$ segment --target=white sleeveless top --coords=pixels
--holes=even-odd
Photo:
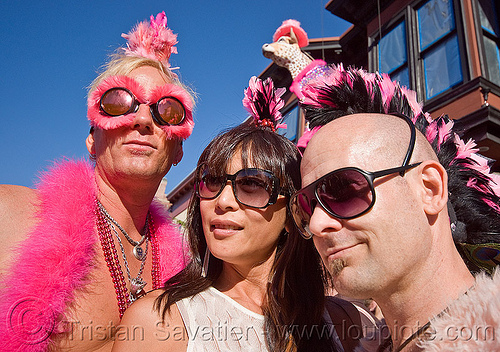
[[[267,351],[264,333],[264,316],[251,311],[213,287],[207,289],[193,296],[182,299],[176,303],[184,323],[189,338],[187,352],[242,351],[256,352]]]

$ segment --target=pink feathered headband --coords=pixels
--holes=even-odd
[[[173,84],[166,84],[162,86],[158,86],[150,92],[146,92],[143,86],[131,77],[123,76],[111,76],[106,79],[89,95],[88,102],[88,118],[92,125],[104,129],[114,129],[131,124],[136,116],[135,112],[117,116],[110,116],[101,111],[100,106],[100,101],[103,94],[110,89],[116,87],[125,88],[132,93],[139,103],[149,105],[156,102],[161,98],[166,96],[175,98],[182,104],[185,110],[185,119],[180,125],[166,125],[160,126],[167,134],[167,138],[177,137],[185,140],[191,133],[194,126],[193,118],[192,114],[193,104],[191,97],[181,86]]]

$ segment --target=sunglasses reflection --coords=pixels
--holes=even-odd
[[[197,178],[195,182],[195,190],[198,196],[202,199],[216,199],[230,180],[235,199],[240,203],[247,206],[255,208],[263,208],[275,203],[279,192],[279,179],[270,171],[257,168],[248,168],[242,169],[233,174],[216,175],[212,174],[207,165],[201,165],[197,173]]]

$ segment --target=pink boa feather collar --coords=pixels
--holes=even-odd
[[[96,228],[95,209],[96,187],[93,168],[89,163],[80,161],[63,161],[54,165],[51,170],[43,175],[38,186],[40,203],[40,209],[36,216],[41,220],[23,243],[17,249],[15,265],[10,268],[10,273],[4,280],[5,292],[1,292],[0,312],[0,346],[8,346],[11,351],[46,351],[53,342],[57,334],[64,331],[63,323],[67,321],[66,308],[74,299],[75,291],[84,287],[95,262],[96,248],[100,248]],[[158,249],[161,283],[184,268],[185,262],[182,239],[179,233],[171,223],[164,207],[158,203],[153,203],[150,209],[156,229],[155,235],[151,239]]]
[[[448,352],[461,351],[465,352],[488,351],[499,351],[498,337],[500,332],[500,297],[498,293],[500,289],[500,270],[498,270],[490,277],[482,273],[477,276],[475,286],[455,301],[450,304],[446,313],[431,320],[431,328],[429,329],[433,334],[431,339],[419,343],[425,352]]]

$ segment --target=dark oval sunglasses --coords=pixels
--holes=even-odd
[[[202,199],[214,199],[219,196],[226,185],[227,181],[231,181],[232,189],[236,200],[243,205],[254,208],[263,208],[276,203],[280,190],[279,180],[273,173],[267,170],[256,168],[248,168],[242,169],[233,174],[215,175],[210,173],[208,166],[201,164],[196,173],[195,186],[195,191],[197,196]]]
[[[112,116],[118,116],[136,112],[138,110],[140,103],[131,91],[122,87],[115,87],[104,92],[100,99],[100,110],[107,115]],[[169,96],[165,96],[158,100],[156,103],[149,105],[152,117],[155,122],[160,125],[179,125],[185,120],[185,109],[182,103],[177,98]]]
[[[413,164],[374,172],[370,172],[354,167],[349,167],[340,169],[330,172],[294,194],[290,201],[290,207],[296,225],[304,237],[309,238],[313,235],[309,229],[309,225],[310,219],[315,208],[318,204],[329,214],[334,217],[342,219],[352,219],[361,216],[370,210],[373,206],[376,199],[376,195],[373,181],[377,178],[407,170],[415,167],[421,164],[420,162]]]
[[[302,236],[310,239],[313,235],[309,228],[310,220],[316,206],[320,205],[327,213],[336,218],[343,219],[352,219],[361,216],[366,213],[373,207],[376,197],[373,182],[376,178],[396,173],[404,177],[405,171],[418,166],[421,162],[409,164],[415,144],[416,134],[416,129],[413,123],[407,116],[397,113],[391,114],[401,118],[409,125],[411,133],[409,145],[402,166],[373,172],[365,171],[356,167],[348,167],[335,170],[328,173],[295,193],[291,198],[289,203],[294,221]]]

